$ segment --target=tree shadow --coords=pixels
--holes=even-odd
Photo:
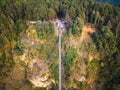
[[[64,18],[65,18],[65,14],[62,10],[58,12],[57,15],[57,16],[59,19]]]

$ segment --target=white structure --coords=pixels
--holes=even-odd
[[[30,24],[36,24],[38,22],[36,21],[30,21]]]

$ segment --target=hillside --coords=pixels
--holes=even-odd
[[[59,80],[59,63],[58,58],[59,56],[58,51],[60,51],[58,48],[60,38],[58,37],[61,31],[61,57],[62,61],[61,65],[62,75],[62,90],[120,90],[120,8],[113,6],[109,4],[104,4],[99,2],[95,2],[95,0],[33,0],[1,0],[0,3],[0,90],[58,90]],[[111,3],[111,1],[107,0],[108,1]]]

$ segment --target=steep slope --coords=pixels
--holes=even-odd
[[[84,89],[107,90],[113,90],[120,89],[120,29],[120,8],[114,6],[109,4],[105,4],[97,2],[97,3],[93,0],[21,0],[0,0],[0,89],[5,90],[5,89],[10,90],[19,89],[26,90],[36,90],[42,88],[34,88],[33,84],[29,82],[32,77],[28,75],[32,74],[34,77],[39,74],[45,78],[41,78],[46,81],[46,78],[46,76],[49,83],[49,80],[46,74],[49,72],[49,78],[54,80],[56,82],[50,84],[51,88],[55,90],[58,88],[58,61],[57,63],[58,55],[58,43],[57,32],[54,36],[54,26],[50,23],[46,23],[50,18],[50,22],[54,17],[65,18],[69,23],[69,27],[67,31],[62,38],[62,57],[63,63],[62,61],[63,79],[63,89],[70,89],[70,90],[74,88],[80,90]],[[35,24],[30,32],[26,32],[28,27],[27,22],[30,20],[38,20],[39,24]],[[92,26],[87,26],[83,25],[86,23],[90,23],[96,28],[94,33]],[[112,4],[113,0],[106,0]],[[35,62],[33,66],[33,64],[29,65],[31,61]],[[91,29],[89,30],[83,30],[83,33],[81,28],[86,29]],[[41,70],[43,73],[36,73]],[[45,66],[45,70],[41,67]],[[91,34],[86,34],[87,31]],[[35,78],[31,79],[34,80]]]
[[[61,46],[65,46],[63,48],[64,53],[62,54],[63,56],[63,60],[62,58],[63,64],[63,81],[62,79],[63,83],[63,87],[68,89],[72,88],[77,89],[82,89],[84,88],[79,88],[81,87],[77,84],[78,82],[82,84],[85,83],[89,83],[84,87],[87,89],[91,89],[89,88],[93,89],[92,82],[93,84],[96,79],[98,71],[97,73],[97,70],[99,69],[91,69],[94,67],[91,67],[91,63],[94,62],[98,62],[99,58],[99,52],[98,54],[97,49],[95,45],[93,40],[92,39],[91,34],[95,33],[96,31],[94,26],[90,24],[85,24],[82,29],[82,31],[81,35],[77,36],[75,36],[71,34],[69,35],[71,36],[63,36],[63,45]],[[91,75],[90,73],[93,72],[94,70],[94,74]],[[92,87],[87,87],[90,85]],[[92,64],[95,66],[95,63]],[[64,48],[65,47],[67,48]]]

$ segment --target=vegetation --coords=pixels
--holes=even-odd
[[[75,36],[80,36],[82,32],[82,29],[83,25],[81,21],[80,22],[80,18],[78,18],[72,22],[70,22],[70,27],[71,33]]]
[[[47,58],[47,60],[51,60],[50,67],[52,73],[53,73],[52,77],[55,77],[56,80],[58,76],[57,74],[59,73],[55,70],[57,68],[57,64],[55,61],[57,57],[57,49],[55,48],[57,40],[53,39],[55,34],[53,25],[49,20],[51,20],[56,17],[62,18],[66,18],[70,24],[69,23],[70,29],[69,27],[70,33],[71,33],[76,37],[81,35],[82,31],[83,24],[82,21],[89,23],[91,23],[97,28],[96,33],[92,34],[91,36],[97,48],[97,50],[100,55],[100,56],[99,60],[94,60],[91,62],[87,62],[86,65],[91,68],[89,69],[88,70],[88,78],[93,77],[89,75],[95,75],[92,73],[96,72],[95,74],[97,78],[93,78],[95,79],[94,83],[97,83],[95,87],[97,88],[101,88],[103,90],[116,90],[120,89],[120,8],[111,5],[106,3],[107,4],[100,3],[93,0],[58,0],[21,0],[0,0],[0,85],[0,89],[4,87],[5,82],[5,78],[9,77],[11,70],[14,68],[15,64],[13,57],[15,52],[18,56],[23,54],[23,49],[22,44],[18,43],[21,33],[25,32],[26,28],[28,27],[26,22],[29,20],[42,20],[40,21],[44,23],[36,24],[36,27],[38,36],[41,40],[45,40],[47,41],[46,45],[41,45],[40,51],[39,53],[43,60]],[[75,49],[71,47],[67,48],[63,57],[64,62],[63,63],[65,69],[66,79],[67,80],[69,80],[69,83],[73,82],[74,80],[70,78],[70,72],[71,64],[75,64],[76,58],[80,58],[79,57],[76,50]],[[80,86],[83,90],[88,88],[87,87],[86,82],[76,82],[78,86]],[[119,7],[119,3],[117,4],[116,1],[111,0],[111,1],[118,5]],[[73,87],[69,87],[66,89],[73,89]],[[65,44],[63,47],[66,48]],[[39,90],[43,90],[45,89],[41,89]],[[52,39],[51,41],[48,40]],[[48,23],[45,22],[48,21]],[[90,46],[88,49],[89,50]],[[49,55],[52,54],[51,56]],[[99,81],[99,86],[98,84]]]
[[[63,55],[63,60],[62,58],[64,65],[65,69],[66,81],[69,77],[70,75],[70,71],[69,73],[71,67],[73,66],[74,62],[78,59],[78,55],[75,49],[73,48],[68,48],[64,56]]]
[[[23,46],[19,41],[15,48],[15,53],[18,55],[23,55]]]
[[[39,24],[39,22],[36,26],[37,32],[39,38],[42,39],[50,39],[53,35],[54,37],[54,27],[52,23],[53,22],[48,21],[44,21],[44,22]]]

